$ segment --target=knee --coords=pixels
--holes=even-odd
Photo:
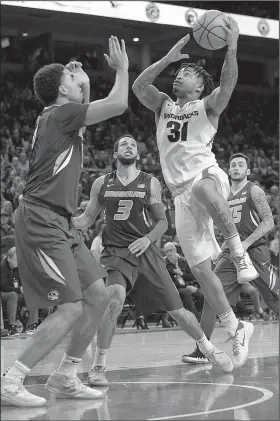
[[[120,286],[116,285],[108,287],[110,299],[109,305],[109,309],[110,313],[120,314],[122,310],[125,300],[126,294],[124,288]]]
[[[91,306],[91,307],[98,308],[101,310],[105,311],[109,303],[110,298],[109,295],[108,291],[104,283],[103,279],[98,280],[89,287],[87,289],[84,293],[84,302]]]
[[[83,305],[82,300],[78,300],[80,301],[66,303],[59,306],[57,311],[64,314],[64,318],[65,317],[73,322],[79,319],[81,316],[83,312]]]
[[[207,179],[203,179],[198,181],[193,185],[192,189],[192,193],[198,198],[199,198],[206,195],[208,196],[211,192],[213,189],[214,182],[212,179],[208,178]]]

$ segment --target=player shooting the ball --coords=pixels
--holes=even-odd
[[[157,128],[157,141],[164,180],[174,196],[176,230],[181,247],[195,277],[201,286],[209,304],[219,317],[233,340],[233,362],[235,367],[242,367],[248,356],[248,344],[254,328],[251,323],[238,321],[227,300],[220,279],[212,272],[211,259],[221,251],[215,238],[213,226],[213,221],[221,231],[230,250],[232,260],[236,267],[239,284],[257,279],[258,274],[243,247],[231,214],[227,200],[230,190],[227,174],[218,166],[215,156],[211,150],[214,137],[217,131],[219,117],[228,104],[238,78],[238,69],[236,56],[239,27],[234,19],[226,16],[224,23],[227,39],[227,51],[220,77],[220,86],[214,90],[213,79],[203,68],[193,64],[183,63],[176,75],[173,85],[173,92],[177,98],[175,102],[166,94],[158,91],[152,84],[157,77],[169,64],[190,57],[180,52],[190,39],[189,34],[180,40],[162,59],[142,72],[133,85],[132,89],[140,102],[155,113]]]

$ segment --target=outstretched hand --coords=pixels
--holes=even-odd
[[[169,60],[171,62],[176,62],[180,60],[189,58],[189,55],[187,54],[182,54],[181,51],[183,47],[187,44],[190,38],[190,36],[188,33],[187,35],[177,42],[167,54],[166,56]]]
[[[121,41],[121,46],[118,39],[116,36],[111,36],[109,39],[109,57],[107,54],[103,54],[107,62],[110,67],[116,70],[128,70],[129,64],[128,57],[126,51],[125,43],[123,39]]]

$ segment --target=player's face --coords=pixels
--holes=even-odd
[[[184,68],[180,70],[180,71],[177,75],[175,80],[173,83],[173,90],[174,94],[178,97],[183,97],[187,95],[188,94],[193,94],[197,93],[198,98],[204,87],[202,78],[197,76],[193,69],[189,68]]]
[[[72,73],[66,69],[64,69],[63,74],[61,78],[61,83],[60,92],[68,98],[70,102],[78,103],[82,103],[83,101],[83,95],[81,85],[79,81],[75,78],[75,74]]]
[[[249,175],[250,171],[247,166],[247,163],[245,159],[241,157],[238,157],[233,159],[230,163],[229,174],[232,180],[235,181],[242,181]]]
[[[126,165],[127,166],[135,163],[139,158],[136,141],[134,139],[127,137],[123,137],[119,142],[117,154],[116,158],[122,165]]]

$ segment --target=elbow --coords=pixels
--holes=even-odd
[[[128,102],[127,101],[123,101],[125,102],[120,103],[118,107],[117,113],[119,113],[116,115],[121,115],[127,110],[128,106]]]

